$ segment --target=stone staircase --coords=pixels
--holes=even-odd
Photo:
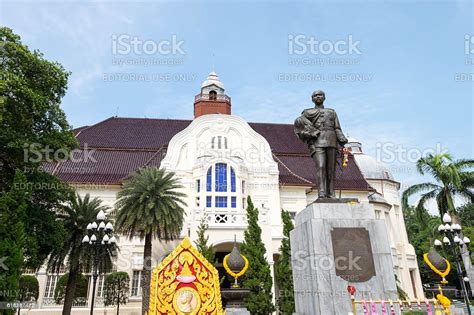
[[[452,300],[452,307],[453,305],[455,309],[452,310],[452,314],[455,315],[459,315],[468,314],[467,307],[464,302],[465,301],[456,300]],[[474,309],[471,305],[471,313],[474,314]]]

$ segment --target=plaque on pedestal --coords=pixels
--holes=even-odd
[[[359,295],[363,294],[366,298],[394,300],[398,297],[397,293],[389,240],[385,222],[375,218],[373,206],[367,203],[327,203],[317,202],[311,204],[297,215],[295,219],[295,228],[290,235],[292,254],[292,265],[295,296],[296,313],[310,315],[342,314],[347,315],[351,311],[351,301],[347,289],[348,284],[355,286]]]

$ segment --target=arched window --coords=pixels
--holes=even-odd
[[[230,169],[231,173],[230,171],[231,181],[231,192],[236,192],[236,183],[235,172],[233,168]]]
[[[208,168],[206,174],[206,188],[204,193],[200,197],[200,199],[205,200],[205,204],[206,208],[221,208],[234,209],[240,206],[241,190],[237,186],[237,175],[234,168],[225,163],[216,163]]]
[[[228,142],[227,137],[221,136],[215,136],[211,138],[211,149],[228,149]]]
[[[206,191],[208,191],[208,192],[212,191],[212,168],[209,168],[209,169],[207,173],[206,187]]]
[[[217,92],[213,90],[212,89],[209,93],[209,100],[216,100],[217,98]]]
[[[227,190],[227,164],[223,163],[217,163],[215,166],[215,191],[218,192],[226,192]]]

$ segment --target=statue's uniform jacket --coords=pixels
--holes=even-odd
[[[310,108],[304,110],[301,114],[311,122],[315,129],[319,131],[318,136],[308,143],[310,151],[312,156],[315,152],[315,148],[321,148],[328,147],[337,148],[337,144],[339,139],[339,142],[344,142],[345,138],[342,132],[337,114],[336,114],[335,110],[327,108]]]

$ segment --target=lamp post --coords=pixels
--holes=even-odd
[[[463,270],[461,263],[462,261],[461,252],[462,254],[462,246],[464,245],[468,246],[470,240],[468,237],[462,236],[461,232],[462,228],[460,224],[456,223],[452,223],[452,217],[447,213],[445,213],[442,219],[443,223],[438,227],[438,231],[444,235],[442,242],[440,240],[436,239],[434,243],[435,246],[443,246],[443,243],[445,248],[449,248],[453,256],[456,267],[458,279],[459,279],[464,297],[464,299],[467,309],[469,315],[471,315],[470,305],[469,300],[469,295],[466,284],[469,280],[469,279]]]
[[[96,215],[97,222],[92,222],[87,225],[87,234],[83,237],[82,242],[85,245],[89,247],[92,252],[92,269],[93,285],[91,306],[90,315],[93,315],[93,309],[94,309],[96,285],[98,276],[100,271],[100,265],[103,255],[112,247],[116,244],[116,238],[112,235],[113,227],[111,223],[106,221],[106,213],[102,210]]]

